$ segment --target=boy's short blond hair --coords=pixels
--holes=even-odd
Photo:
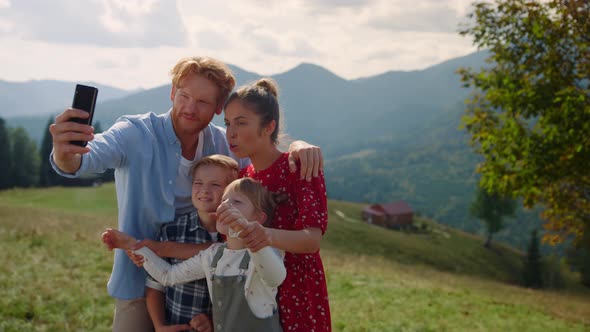
[[[230,68],[224,63],[211,57],[187,57],[179,60],[175,66],[171,69],[170,74],[172,77],[172,83],[174,87],[179,88],[181,80],[191,74],[200,75],[208,79],[218,86],[220,90],[218,104],[223,106],[223,104],[234,87],[236,82],[233,74]]]
[[[194,177],[196,172],[199,167],[207,165],[212,165],[220,167],[226,169],[228,173],[227,185],[238,178],[239,168],[239,164],[232,158],[224,155],[214,154],[200,159],[193,167],[191,171],[192,178]]]

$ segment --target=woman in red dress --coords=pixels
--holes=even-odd
[[[284,331],[331,331],[330,313],[325,275],[319,252],[321,239],[326,230],[328,218],[325,183],[322,173],[308,181],[300,178],[299,173],[290,173],[288,155],[278,150],[279,108],[276,83],[269,79],[262,79],[252,84],[241,87],[230,96],[225,106],[225,124],[227,128],[227,139],[231,150],[238,158],[249,157],[252,165],[242,170],[241,175],[256,179],[272,192],[284,194],[286,201],[278,206],[271,225],[265,227],[255,223],[241,231],[239,235],[243,240],[246,247],[254,251],[269,245],[285,251],[285,264],[287,271],[287,277],[279,289],[278,296],[280,320]],[[241,217],[229,206],[223,204],[218,211],[219,222],[230,224]]]

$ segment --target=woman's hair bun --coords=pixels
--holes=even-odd
[[[261,78],[254,83],[254,86],[260,87],[276,97],[278,97],[278,86],[276,82],[273,79],[269,78]]]

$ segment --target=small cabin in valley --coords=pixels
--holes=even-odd
[[[411,206],[404,201],[390,202],[392,203],[374,204],[363,209],[361,218],[367,223],[377,225],[388,228],[396,229],[400,229],[413,224],[413,220],[414,212]]]

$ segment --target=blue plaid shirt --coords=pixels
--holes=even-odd
[[[165,288],[166,299],[165,310],[166,324],[188,324],[194,315],[201,313],[211,314],[211,304],[206,279],[203,279]],[[213,239],[208,231],[203,228],[199,220],[197,211],[185,214],[176,218],[176,220],[162,225],[158,234],[158,241],[173,241],[181,243],[205,243],[219,240],[219,237]],[[171,264],[182,262],[182,259],[169,258],[165,259]],[[152,287],[156,281],[148,275],[147,287]]]

